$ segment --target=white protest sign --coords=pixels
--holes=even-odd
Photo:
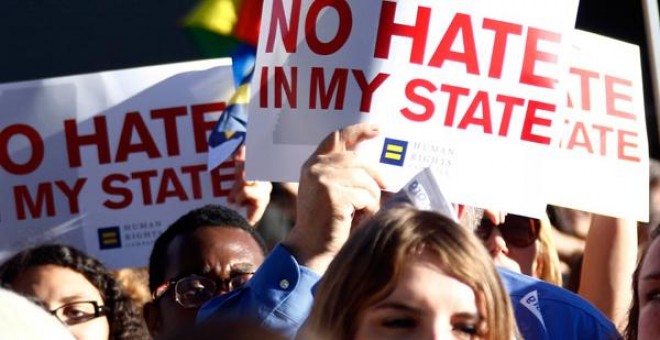
[[[441,185],[430,168],[426,168],[414,176],[402,189],[387,200],[384,204],[382,208],[387,208],[388,205],[405,204],[410,204],[420,210],[435,211],[453,220],[457,223],[460,223],[457,213],[451,203],[444,195],[441,189]]]
[[[645,119],[643,89],[639,51],[637,46],[595,34],[576,30],[572,39],[573,45],[570,56],[570,69],[565,84],[568,95],[567,107],[563,109],[565,115],[561,147],[558,154],[548,166],[553,174],[548,180],[550,203],[616,217],[647,221],[649,210],[649,154]]]
[[[565,96],[556,88],[564,69],[562,61],[566,37],[573,30],[578,1],[512,0],[480,0],[338,1],[274,0],[264,2],[261,31],[249,110],[250,118],[247,137],[247,174],[250,179],[297,181],[301,165],[322,138],[333,130],[361,121],[377,123],[381,129],[380,138],[363,144],[361,151],[365,158],[378,165],[390,190],[397,190],[422,169],[432,165],[440,175],[448,195],[457,202],[535,216],[543,213],[546,202],[540,182],[544,172],[536,165],[549,148],[557,146],[557,104]]]
[[[0,233],[0,248],[4,256],[29,246],[44,242],[65,242],[80,248],[114,268],[146,265],[153,241],[168,225],[185,212],[208,203],[223,203],[233,183],[234,164],[226,163],[210,172],[206,168],[207,138],[234,89],[230,59],[215,59],[6,84],[0,85]]]

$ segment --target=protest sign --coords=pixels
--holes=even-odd
[[[643,89],[639,51],[637,46],[588,32],[576,30],[572,39],[569,74],[564,83],[568,94],[566,104],[562,111],[563,121],[561,144],[558,153],[547,166],[551,171],[552,176],[548,177],[549,203],[616,217],[647,221],[649,210],[649,154],[645,119]]]
[[[363,121],[377,123],[381,130],[380,138],[365,143],[360,151],[365,158],[378,165],[390,190],[397,190],[424,167],[432,166],[440,175],[448,195],[457,202],[534,216],[542,214],[546,202],[540,182],[544,172],[536,166],[548,149],[558,146],[556,113],[557,105],[564,96],[556,86],[564,72],[562,61],[566,37],[573,29],[578,1],[505,0],[434,1],[430,0],[390,1],[338,1],[274,0],[265,2],[249,111],[247,173],[250,179],[297,181],[300,167],[319,141],[332,130]]]
[[[441,185],[431,169],[426,168],[417,174],[398,192],[391,197],[383,204],[381,208],[388,209],[386,208],[400,204],[409,204],[420,210],[434,211],[454,220],[456,223],[460,223],[457,212],[442,192]]]
[[[5,257],[22,248],[45,242],[65,242],[84,250],[114,268],[146,265],[153,241],[167,226],[184,213],[203,204],[224,202],[233,182],[234,165],[228,162],[209,172],[206,167],[207,139],[234,88],[229,59],[215,59],[6,84],[0,85],[0,220],[0,249]]]

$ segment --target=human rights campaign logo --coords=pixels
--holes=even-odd
[[[380,160],[381,164],[382,163],[398,166],[403,166],[407,149],[408,143],[407,141],[385,138],[384,144]]]
[[[113,227],[99,228],[98,230],[99,247],[101,250],[108,249],[121,248],[121,239],[120,228],[117,226]]]

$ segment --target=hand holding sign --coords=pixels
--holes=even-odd
[[[231,157],[236,167],[234,184],[227,198],[227,202],[246,208],[246,218],[251,225],[256,226],[256,223],[261,219],[270,200],[270,194],[272,190],[272,185],[270,182],[258,181],[247,181],[245,178],[245,172],[244,168],[245,160],[245,146],[240,146]]]
[[[384,185],[379,175],[372,166],[360,159],[353,150],[360,141],[375,137],[379,130],[371,124],[357,124],[332,133],[324,139],[302,167],[297,202],[297,223],[283,244],[295,255],[299,262],[319,273],[323,273],[350,234],[354,222],[372,214],[379,209],[380,191]]]

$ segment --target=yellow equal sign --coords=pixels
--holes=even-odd
[[[118,237],[118,233],[115,231],[107,231],[102,233],[101,237],[101,241],[103,245],[114,245],[118,244],[119,240]]]
[[[402,156],[401,153],[404,151],[403,146],[391,144],[388,144],[386,147],[385,158],[391,159],[393,160],[400,161]]]

